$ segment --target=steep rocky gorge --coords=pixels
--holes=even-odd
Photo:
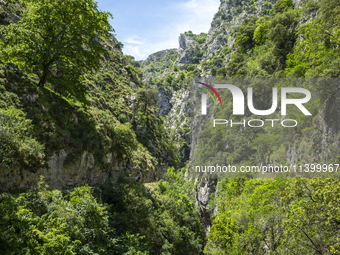
[[[179,49],[164,51],[152,54],[143,62],[144,66],[144,81],[149,82],[151,78],[163,78],[168,74],[178,76],[179,74],[173,71],[175,65],[181,70],[185,70],[189,65],[193,65],[200,70],[199,78],[200,77],[210,80],[215,73],[217,69],[227,64],[234,49],[234,45],[236,38],[236,29],[244,20],[256,16],[262,16],[273,7],[274,1],[269,1],[261,0],[254,3],[246,3],[239,1],[226,1],[222,1],[218,10],[214,17],[204,42],[197,41],[190,33],[184,33],[179,36]],[[190,130],[195,129],[194,124],[190,123],[189,110],[191,93],[190,86],[173,93],[167,88],[159,88],[158,106],[160,110],[161,115],[167,118],[167,129],[176,129],[186,124],[190,125]],[[196,187],[196,200],[201,209],[201,214],[204,221],[206,231],[209,231],[211,224],[210,216],[214,209],[209,207],[209,196],[215,191],[217,183],[209,179],[203,179],[198,181]],[[191,147],[190,152],[190,160],[192,160],[198,145],[197,141],[191,141],[192,136],[189,136],[188,143]],[[217,61],[213,62],[213,66],[204,69],[204,63],[208,63],[221,54],[225,55]],[[160,66],[161,72],[157,73],[150,66]],[[171,64],[171,56],[177,56],[177,57]],[[188,81],[189,84],[193,81]],[[184,159],[189,161],[189,158]]]
[[[187,140],[190,146],[190,157],[186,158],[191,164],[195,159],[196,152],[200,145],[198,140],[192,134],[197,125],[196,121],[200,121],[198,110],[184,105],[191,100],[200,100],[194,97],[190,88],[193,79],[187,81],[178,91],[175,82],[181,72],[189,73],[196,68],[196,77],[208,83],[216,76],[219,71],[224,72],[223,68],[228,65],[237,48],[235,44],[239,26],[246,20],[256,17],[269,16],[273,14],[276,1],[267,1],[263,0],[246,2],[242,1],[221,1],[219,9],[215,15],[203,44],[199,35],[193,35],[191,31],[179,35],[179,48],[171,51],[172,56],[178,54],[172,65],[169,62],[170,58],[162,51],[162,61],[151,56],[142,64],[144,72],[147,76],[152,86],[160,88],[158,105],[162,113],[167,119],[167,128],[173,132],[185,122],[190,126],[191,134]],[[292,142],[284,149],[284,153],[274,156],[268,157],[264,155],[254,155],[256,159],[264,164],[273,164],[279,160],[283,160],[292,165],[303,162],[317,162],[329,159],[332,155],[334,161],[334,154],[338,151],[339,143],[338,133],[339,129],[338,113],[340,109],[335,96],[322,106],[321,110],[316,113],[313,126],[294,142]],[[209,197],[218,187],[217,181],[207,177],[196,181],[196,200],[201,209],[201,214],[204,220],[206,230],[209,231],[211,222],[210,217],[215,210],[209,207]],[[317,16],[315,9],[311,9],[302,15],[298,23],[301,26],[308,23],[310,19]],[[306,2],[298,0],[292,2],[292,8],[297,10],[305,7]],[[164,67],[155,72],[148,67],[151,65]],[[169,75],[175,77],[171,84],[164,82]],[[192,178],[188,170],[186,178]],[[189,114],[194,121],[189,123]],[[175,88],[176,92],[170,92],[174,90],[169,87]],[[167,65],[163,63],[167,60]],[[152,76],[154,80],[150,81]]]
[[[340,5],[338,0],[222,0],[208,32],[197,34],[187,30],[178,36],[179,48],[152,53],[145,61],[136,61],[134,57],[122,53],[122,44],[110,33],[92,34],[87,41],[92,42],[101,50],[93,60],[97,67],[91,69],[77,68],[76,49],[47,69],[41,70],[40,62],[59,52],[59,48],[44,42],[39,24],[49,24],[51,19],[61,20],[59,15],[65,12],[83,21],[88,13],[81,11],[75,16],[74,7],[83,10],[85,5],[97,15],[89,15],[90,23],[105,13],[96,13],[96,0],[63,0],[64,6],[57,0],[0,0],[0,254],[210,254],[340,254],[340,216],[339,211],[340,119]],[[37,64],[37,69],[28,70],[29,63],[18,54],[27,46]],[[53,23],[52,35],[64,37],[65,22]],[[66,26],[76,28],[85,38],[89,31],[69,21]],[[75,76],[68,76],[68,62],[74,65]],[[22,31],[30,31],[31,37],[20,36]],[[79,44],[80,49],[90,48],[85,42]],[[52,6],[55,13],[47,11]],[[107,19],[105,28],[110,27]]]

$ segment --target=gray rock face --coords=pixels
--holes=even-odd
[[[181,34],[179,37],[179,47],[178,51],[179,55],[178,59],[176,60],[174,64],[192,64],[193,62],[192,60],[195,55],[193,49],[199,45],[196,41],[191,38],[191,37],[184,34]]]
[[[212,220],[211,217],[213,212],[212,208],[209,208],[209,202],[211,193],[212,195],[216,190],[216,183],[209,179],[204,179],[200,181],[200,183],[196,186],[195,190],[195,194],[196,204],[200,206],[200,211],[203,221],[206,232],[208,233],[210,232],[210,228],[212,224]]]
[[[158,92],[159,93],[158,98],[157,106],[160,110],[159,114],[163,117],[167,116],[170,111],[171,111],[172,107],[172,102],[171,104],[172,96],[173,95],[171,91],[172,90],[161,88],[160,88]]]
[[[93,155],[84,152],[81,157],[73,163],[65,164],[65,160],[67,159],[67,153],[62,151],[58,154],[54,154],[47,162],[47,167],[40,169],[35,173],[33,173],[27,170],[13,167],[9,169],[5,167],[0,167],[0,190],[5,191],[15,189],[28,189],[33,186],[36,185],[39,180],[39,176],[43,175],[45,178],[45,182],[52,188],[64,188],[77,186],[87,184],[91,185],[98,184],[103,184],[107,179],[109,175],[109,172],[103,172],[100,168],[95,166]]]
[[[244,20],[255,16],[259,17],[263,15],[263,7],[266,0],[261,0],[257,1],[253,4],[241,6],[237,6],[234,1],[230,0],[222,1],[218,11],[214,18],[212,22],[211,27],[208,33],[206,44],[203,46],[207,48],[206,53],[203,57],[202,62],[207,61],[211,57],[218,55],[223,47],[227,45],[229,48],[233,49],[236,37],[236,29]],[[228,61],[229,57],[228,54],[225,58],[225,65]],[[269,4],[273,4],[269,2]]]
[[[292,0],[293,5],[296,6],[301,5],[299,4],[303,1],[299,0]]]
[[[186,122],[187,124],[188,118],[187,114],[189,107],[189,91],[183,89],[174,93],[172,99],[171,97],[170,103],[172,104],[172,108],[167,116],[167,121],[166,126],[169,128],[181,128]]]
[[[142,170],[137,167],[132,165],[127,165],[127,160],[118,162],[113,155],[107,155],[105,160],[107,164],[107,168],[104,168],[96,163],[93,155],[85,151],[78,159],[71,163],[65,163],[68,156],[64,151],[60,151],[59,153],[54,155],[47,160],[47,167],[39,169],[38,171],[34,173],[26,169],[21,169],[17,167],[12,167],[8,168],[4,166],[0,165],[0,191],[29,189],[37,184],[41,175],[45,177],[44,182],[52,188],[55,189],[71,188],[87,184],[92,186],[104,184],[109,178],[117,179],[119,174],[123,171],[127,171],[131,173],[132,176],[136,176]],[[151,171],[142,173],[142,180],[146,182],[151,182],[155,180],[155,174]]]
[[[186,44],[187,36],[181,34],[179,38],[179,47],[180,49],[185,50],[186,48],[187,42]]]

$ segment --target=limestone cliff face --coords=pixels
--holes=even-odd
[[[211,232],[210,231],[210,228],[212,224],[212,216],[214,212],[214,208],[209,208],[210,195],[216,192],[216,188],[217,184],[215,181],[208,179],[204,179],[196,183],[195,194],[196,203],[200,208],[201,218],[202,216],[204,226],[207,233]]]
[[[142,61],[143,81],[146,83],[152,83],[152,79],[156,78],[155,74],[156,72],[160,72],[161,79],[162,78],[164,78],[166,74],[172,71],[173,64],[178,55],[177,49],[168,49],[170,50],[165,50],[154,53],[149,56],[148,57],[145,61]]]
[[[314,118],[314,134],[310,133],[305,136],[307,136],[306,141],[310,140],[313,145],[308,154],[306,154],[305,149],[298,140],[297,142],[287,150],[287,161],[291,164],[295,164],[298,162],[326,162],[330,164],[338,163],[339,158],[340,138],[339,134],[340,130],[340,104],[339,100],[340,92],[340,88],[338,88],[332,97],[328,99],[318,115]]]
[[[28,189],[37,184],[41,175],[45,177],[45,182],[52,188],[70,188],[75,186],[87,184],[91,185],[96,184],[102,184],[107,180],[109,173],[103,171],[98,167],[95,166],[94,157],[90,154],[84,152],[81,158],[70,164],[65,164],[65,160],[67,159],[67,153],[61,151],[61,152],[52,156],[47,162],[47,167],[39,169],[37,172],[32,172],[22,169],[13,167],[9,168],[2,166],[0,172],[0,189],[3,191],[17,189]]]
[[[0,165],[0,191],[17,190],[28,189],[37,185],[40,176],[44,176],[45,183],[49,185],[50,188],[57,189],[71,188],[87,184],[94,186],[104,184],[109,178],[117,179],[119,175],[124,171],[129,172],[132,177],[136,176],[141,170],[138,166],[127,164],[127,160],[117,160],[113,155],[109,155],[105,158],[106,168],[96,163],[93,155],[85,151],[80,157],[72,162],[67,162],[68,154],[63,151],[60,152],[55,154],[47,160],[46,166],[34,172],[29,171],[29,170],[11,166],[10,168]],[[151,182],[155,180],[155,174],[152,170],[143,172],[141,180],[147,182]]]
[[[192,38],[191,37],[184,34],[181,34],[179,37],[179,47],[177,51],[178,51],[179,56],[174,63],[175,64],[179,64],[177,65],[182,66],[186,64],[191,64],[193,63],[193,59],[195,56],[195,48],[199,47],[199,44]]]
[[[202,44],[200,44],[191,37],[182,33],[179,37],[178,57],[174,63],[180,67],[184,67],[187,64],[197,64],[198,68],[201,68],[201,64],[220,54],[226,46],[230,48],[230,52],[227,53],[217,68],[218,68],[227,64],[234,49],[234,45],[236,38],[236,32],[237,28],[244,20],[255,16],[259,17],[265,15],[268,10],[272,9],[273,5],[275,4],[276,0],[271,1],[259,0],[252,3],[245,1],[222,0],[219,8],[212,21],[210,30],[208,32],[206,41]],[[198,52],[204,52],[203,56],[199,56],[199,61],[198,65],[194,59]],[[300,4],[301,0],[295,0],[294,3],[296,5]],[[201,72],[203,76],[207,75],[203,72]]]
[[[159,114],[163,117],[166,117],[171,110],[172,110],[173,106],[171,102],[173,95],[172,91],[170,89],[164,88],[160,88],[159,90],[158,97],[157,106],[160,110]]]
[[[189,105],[188,100],[190,95],[188,90],[183,89],[174,93],[170,101],[173,107],[171,109],[168,115],[167,116],[167,127],[172,128],[180,128],[186,123],[189,121],[187,114],[188,108],[189,110]]]
[[[176,75],[173,71],[175,64],[181,70],[185,69],[187,65],[194,64],[201,70],[200,78],[204,78],[207,82],[211,77],[212,73],[202,70],[202,63],[206,62],[219,55],[226,47],[230,48],[223,60],[216,69],[227,64],[234,49],[234,45],[236,38],[236,29],[244,20],[256,16],[260,16],[265,14],[267,10],[271,9],[276,1],[257,0],[253,3],[230,0],[222,0],[219,8],[212,21],[210,30],[208,32],[206,41],[200,44],[192,37],[185,33],[179,35],[179,46],[177,50],[163,51],[150,55],[144,63],[144,81],[148,81],[152,77],[164,78],[167,74]],[[191,134],[198,133],[197,131],[200,114],[198,113],[200,110],[199,106],[193,108],[191,114],[191,121],[189,117],[190,101],[199,100],[192,95],[189,90],[182,89],[173,93],[166,88],[159,89],[158,106],[160,110],[160,115],[167,118],[167,129],[177,130],[186,125],[190,125]],[[201,209],[201,214],[204,221],[206,231],[209,232],[211,224],[211,215],[214,211],[214,208],[209,208],[209,196],[214,193],[216,184],[211,179],[204,179],[197,182],[196,189],[196,200]],[[190,144],[190,162],[194,158],[199,142],[199,138],[191,136],[185,140]],[[160,75],[152,73],[153,68],[159,66],[163,67]],[[177,53],[176,59],[169,65],[168,60]],[[192,178],[188,174],[186,178]],[[295,0],[297,5],[299,0]]]
[[[205,71],[202,67],[204,63],[218,57],[223,60],[213,67],[217,69],[225,66],[229,61],[232,54],[235,50],[234,44],[235,44],[237,28],[244,20],[255,16],[259,17],[267,14],[273,7],[276,1],[266,1],[264,0],[252,1],[222,0],[219,8],[211,24],[205,43],[200,44],[191,37],[185,34],[180,34],[179,39],[178,57],[173,63],[183,70],[187,64],[195,64],[201,71],[199,78],[209,81],[214,73]],[[334,148],[339,148],[340,144],[338,135],[340,130],[340,108],[339,96],[335,96],[326,102],[323,108],[314,119],[315,123],[314,127],[313,136],[311,130],[307,131],[306,137],[303,141],[309,144],[314,144],[312,148],[306,149],[298,139],[296,143],[291,143],[285,150],[284,158],[291,164],[296,164],[298,162],[317,162],[321,160],[328,160],[335,157],[332,153]],[[196,183],[196,199],[197,203],[201,208],[201,213],[205,223],[206,230],[209,231],[211,222],[210,217],[215,208],[209,208],[209,195],[213,194],[216,189],[212,180],[208,179],[202,179]],[[176,113],[183,114],[186,118],[190,107],[184,107],[178,103],[170,104],[171,110],[167,109],[169,114],[165,115],[168,119],[167,123],[169,128],[174,128],[172,118]],[[199,113],[199,104],[193,108],[191,113],[192,117],[190,125],[191,134],[198,133],[199,123],[202,117]],[[190,136],[190,160],[192,163],[199,145],[199,137]],[[301,18],[299,25],[307,23],[312,18],[318,14],[314,12]],[[200,101],[187,91],[180,92],[189,96],[183,97],[194,101]],[[293,0],[292,2],[295,8],[300,8],[304,1],[299,0]],[[267,159],[263,158],[263,164],[271,164],[275,163],[275,158]],[[197,64],[197,52],[204,52]],[[175,94],[173,94],[173,99],[168,98],[168,102],[175,102]],[[187,172],[187,178],[196,178],[190,176]],[[163,76],[168,72],[164,71]],[[339,91],[335,94],[340,95]]]

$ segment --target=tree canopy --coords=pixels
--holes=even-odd
[[[20,21],[1,28],[0,32],[5,39],[0,44],[0,56],[2,61],[9,62],[14,62],[18,67],[29,75],[36,74],[39,79],[39,86],[43,87],[48,82],[53,85],[54,90],[61,94],[70,95],[77,98],[84,98],[85,91],[84,87],[80,84],[81,79],[84,72],[98,69],[105,49],[100,42],[100,38],[110,37],[110,31],[114,31],[109,23],[109,19],[113,16],[108,12],[100,11],[95,0],[25,0],[26,9]]]

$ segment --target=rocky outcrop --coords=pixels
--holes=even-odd
[[[212,217],[211,217],[214,212],[214,208],[209,208],[209,205],[210,195],[216,192],[216,182],[213,181],[209,179],[203,179],[196,185],[195,190],[195,194],[196,204],[200,207],[200,211],[204,226],[205,229],[208,234],[210,232],[210,228],[212,224]]]
[[[193,59],[195,56],[195,52],[193,49],[200,46],[199,45],[192,37],[182,34],[179,37],[179,47],[178,51],[179,55],[178,59],[173,63],[176,64],[181,64],[179,65],[191,64],[193,63]]]
[[[141,62],[142,66],[143,76],[143,81],[147,83],[151,83],[149,79],[157,78],[155,74],[160,70],[164,71],[165,73],[170,72],[173,65],[174,59],[176,59],[178,55],[177,49],[168,49],[151,54],[147,59]],[[165,74],[161,73],[160,76],[164,78]]]
[[[40,176],[44,176],[46,184],[47,184],[52,188],[68,188],[86,184],[92,185],[97,184],[103,184],[108,178],[110,172],[105,172],[95,165],[94,159],[93,155],[84,152],[81,158],[72,163],[65,163],[68,155],[63,150],[60,153],[56,154],[49,158],[45,167],[40,169],[36,172],[32,172],[28,170],[15,167],[7,168],[4,166],[0,167],[0,189],[3,191],[15,189],[28,189],[38,183]]]
[[[54,155],[47,160],[46,167],[42,168],[35,172],[32,172],[27,169],[21,169],[18,167],[11,167],[9,168],[3,165],[0,165],[0,191],[28,189],[37,185],[40,176],[44,176],[45,183],[54,189],[72,188],[77,186],[81,186],[87,184],[92,186],[104,184],[109,178],[117,179],[124,170],[130,173],[132,177],[137,176],[141,169],[135,166],[127,164],[127,160],[123,161],[117,161],[113,155],[107,155],[105,160],[106,168],[96,163],[93,155],[85,151],[79,159],[67,163],[68,155],[65,151],[60,151],[59,153]],[[155,174],[151,171],[144,171],[141,176],[141,180],[147,182],[151,182],[155,180]]]
[[[303,2],[300,0],[292,0],[292,2],[295,7],[301,4]]]
[[[173,97],[171,98],[170,103],[172,104],[172,108],[168,115],[167,116],[167,123],[166,123],[168,128],[181,128],[184,124],[188,122],[189,118],[188,120],[187,112],[189,108],[189,91],[184,89],[178,91],[173,93]]]
[[[171,104],[173,94],[172,93],[170,89],[162,88],[161,87],[158,91],[158,97],[157,106],[160,110],[159,115],[163,117],[167,116],[170,111],[171,111],[172,107],[172,102]]]

